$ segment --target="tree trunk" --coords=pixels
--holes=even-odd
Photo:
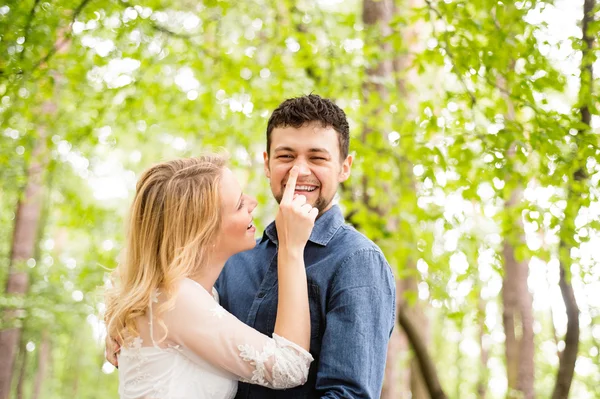
[[[408,388],[410,385],[410,375],[406,360],[402,355],[409,353],[409,345],[405,335],[402,334],[399,328],[394,328],[389,342],[387,356],[384,381],[380,399],[410,399]],[[401,286],[401,281],[396,278],[396,290],[397,304],[402,295]]]
[[[532,298],[527,286],[528,270],[528,265],[527,261],[519,262],[515,259],[515,250],[506,237],[503,244],[504,276],[502,290],[504,331],[506,338],[505,345],[508,385],[508,398],[534,399],[534,346]],[[507,208],[512,208],[516,200],[521,198],[521,191],[517,190],[512,193],[511,201],[507,204]],[[515,226],[521,230],[523,226]]]
[[[28,288],[28,275],[24,264],[32,257],[34,253],[41,208],[42,180],[44,168],[44,161],[46,150],[46,137],[41,134],[32,153],[26,176],[27,183],[22,197],[18,202],[15,220],[9,270],[6,289],[8,295],[24,296]],[[16,352],[20,341],[21,329],[18,325],[0,331],[0,358],[4,360],[0,364],[0,399],[7,399],[10,391]],[[3,316],[7,323],[16,323],[19,316],[19,310],[6,310]]]
[[[400,332],[395,329],[390,339],[387,356],[384,382],[381,395],[381,399],[404,398],[409,397],[402,392],[407,390],[410,380],[408,374],[402,371],[406,369],[403,364],[402,354],[407,352],[406,341],[402,339]],[[362,89],[364,104],[370,114],[368,119],[375,120],[382,111],[381,107],[373,108],[370,100],[374,95],[378,98],[388,98],[387,88],[381,83],[384,79],[392,77],[393,69],[392,60],[388,56],[376,64],[368,66]],[[367,28],[375,28],[378,32],[377,38],[388,36],[391,32],[389,24],[394,9],[393,0],[363,0],[363,22]],[[368,191],[370,183],[365,173],[362,179],[362,201],[366,207],[379,214],[384,212],[380,209],[373,209]],[[367,143],[369,135],[373,133],[375,129],[370,123],[364,123],[360,141]],[[384,51],[389,51],[389,46],[378,40],[376,43],[365,43],[368,45],[380,47]],[[403,293],[397,280],[396,293],[399,299]]]
[[[38,365],[34,382],[33,392],[32,395],[32,399],[38,399],[40,394],[43,383],[45,379],[49,358],[51,345],[48,331],[44,330],[42,334],[38,357]]]
[[[555,383],[552,399],[562,399],[568,397],[573,378],[575,365],[578,354],[580,329],[579,322],[579,310],[570,280],[570,243],[569,235],[573,234],[564,222],[561,229],[559,249],[560,253],[559,259],[560,275],[559,285],[566,309],[567,317],[567,328],[564,341],[565,347],[559,358],[559,367]],[[579,94],[580,112],[580,119],[584,128],[579,130],[578,139],[586,136],[591,128],[591,111],[589,107],[593,97],[593,57],[594,37],[590,30],[590,25],[594,20],[595,0],[585,0],[583,8],[582,31],[582,60],[580,68],[580,90]],[[572,203],[576,201],[579,194],[572,185],[568,190],[567,201],[567,208],[565,212],[565,221],[576,218],[580,206],[573,206]],[[577,182],[579,186],[583,180],[587,179],[586,171],[582,167],[574,173],[570,183]]]
[[[520,355],[518,387],[519,391],[523,393],[525,399],[533,399],[535,396],[534,381],[535,383],[535,366],[534,362],[535,350],[533,324],[534,326],[533,305],[533,300],[527,284],[529,267],[525,262],[520,269],[521,277],[521,281],[519,295],[519,308],[522,327],[522,333],[519,347]]]
[[[418,362],[405,356],[409,353],[408,343],[406,335],[395,331],[390,340],[386,368],[386,375],[381,397],[385,399],[400,398],[427,399],[428,395]],[[408,97],[406,78],[411,62],[411,55],[393,56],[384,57],[375,65],[370,65],[366,72],[366,82],[363,86],[363,97],[367,108],[373,95],[378,99],[385,99],[390,97],[385,83],[394,85],[404,96],[407,110],[413,102]],[[393,33],[389,23],[394,15],[401,11],[392,0],[363,0],[363,21],[365,26],[375,28],[378,32],[377,38],[384,38]],[[428,322],[419,304],[415,303],[405,309],[406,314],[420,332],[419,339],[428,342]],[[397,295],[400,303],[403,296],[408,292],[418,292],[417,281],[414,277],[397,279]],[[405,40],[409,55],[417,44],[418,27],[413,26],[399,33]],[[382,106],[371,110],[371,120],[379,120],[390,116],[383,114]],[[369,207],[370,199],[367,193],[369,184],[366,177],[362,180],[363,202]],[[419,275],[414,261],[410,260],[401,266],[408,270],[407,275]],[[380,40],[371,44],[380,48],[380,53],[391,53],[391,45]],[[369,134],[373,133],[373,127],[368,125],[363,127],[362,140],[364,144]],[[407,0],[402,10],[415,7],[420,0]],[[398,221],[390,221],[391,230],[397,230]],[[411,176],[411,168],[407,166],[405,176]],[[410,177],[408,187],[414,188],[414,182]],[[386,214],[384,209],[375,209],[379,214]]]
[[[427,389],[419,363],[412,352],[411,355],[409,373],[411,399],[429,399],[429,393]],[[403,306],[407,306],[405,310],[414,325],[419,331],[420,338],[427,346],[430,340],[429,331],[429,323],[418,301],[410,306],[406,304]],[[406,277],[400,281],[402,292],[409,292],[418,293],[417,280],[413,277]],[[412,262],[408,262],[406,268],[417,273],[416,265]]]
[[[21,338],[21,342],[19,350],[21,361],[20,363],[19,374],[16,390],[16,395],[17,399],[23,399],[23,389],[27,367],[28,352],[26,350],[26,343],[24,338],[22,334]]]
[[[527,260],[519,262],[515,256],[515,249],[513,242],[525,243],[523,222],[520,215],[513,215],[513,209],[519,205],[523,196],[523,190],[518,184],[513,190],[509,199],[504,206],[504,211],[510,221],[510,227],[504,234],[502,253],[504,268],[504,275],[502,287],[503,321],[505,336],[505,351],[508,387],[507,398],[514,398],[533,399],[535,395],[534,386],[534,357],[533,308],[532,297],[528,287],[528,276],[529,268]],[[503,90],[501,94],[507,106],[505,118],[509,123],[516,121],[516,114],[513,103],[507,93],[510,92],[507,82],[504,77],[499,77],[497,86]],[[514,161],[516,148],[514,143],[508,151],[508,158]],[[520,175],[512,175],[516,172],[508,171],[507,179],[520,181]],[[514,70],[514,62],[510,62],[509,69]]]
[[[559,367],[554,389],[552,399],[564,399],[568,398],[569,392],[573,377],[575,365],[578,353],[580,328],[578,319],[579,315],[579,309],[575,298],[573,289],[566,275],[564,261],[560,261],[560,277],[559,284],[563,299],[565,303],[567,315],[567,329],[564,341],[565,345],[564,349],[559,356]]]
[[[487,332],[485,324],[485,318],[486,304],[481,296],[481,292],[479,292],[478,299],[478,316],[479,336],[480,356],[479,375],[476,388],[477,398],[480,399],[485,399],[489,381],[489,366],[488,368],[489,352],[487,346],[484,340]]]

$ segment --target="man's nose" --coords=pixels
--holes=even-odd
[[[311,174],[311,172],[307,164],[302,160],[297,160],[293,165],[298,167],[298,175],[301,176],[306,176]]]

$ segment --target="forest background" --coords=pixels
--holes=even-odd
[[[118,383],[116,370],[105,361],[102,288],[122,249],[127,212],[138,173],[155,162],[225,148],[231,155],[232,167],[259,204],[255,218],[259,230],[272,220],[276,207],[262,170],[266,122],[271,111],[285,98],[314,93],[334,99],[349,115],[355,161],[351,180],[341,187],[338,200],[348,221],[382,248],[398,280],[398,324],[391,339],[382,398],[600,398],[600,63],[599,59],[600,5],[594,0],[517,1],[467,0],[204,0],[18,0],[0,4],[0,399],[115,398]]]

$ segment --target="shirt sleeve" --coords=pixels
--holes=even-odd
[[[380,398],[389,340],[395,321],[395,280],[390,268],[382,254],[374,249],[367,249],[354,254],[346,259],[338,270],[331,283],[332,292],[328,300],[325,327],[317,374],[316,388],[322,398],[346,398],[350,397],[371,398]]]
[[[164,317],[170,339],[176,343],[188,348],[210,363],[238,376],[240,381],[260,385],[274,389],[286,389],[304,384],[307,379],[309,366],[313,359],[310,353],[294,343],[274,333],[272,338],[262,334],[243,323],[220,306],[209,293],[200,286],[190,280],[184,280],[180,286],[174,308],[166,313]]]

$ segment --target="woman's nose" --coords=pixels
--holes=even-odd
[[[250,214],[255,209],[257,205],[257,201],[254,197],[250,197],[249,200],[250,204],[249,209]]]

